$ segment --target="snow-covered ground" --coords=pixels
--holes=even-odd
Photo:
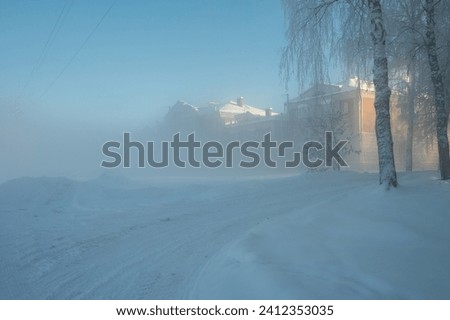
[[[155,179],[147,182],[135,181],[109,176],[83,182],[60,178],[21,178],[0,184],[0,299],[181,299],[190,298],[213,299],[318,299],[365,298],[450,299],[450,183],[438,180],[435,172],[400,174],[400,187],[387,192],[377,185],[377,175],[347,172],[331,173],[307,173],[289,177],[223,179]]]

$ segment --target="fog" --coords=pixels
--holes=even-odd
[[[11,110],[11,112],[1,116],[1,128],[0,145],[2,152],[2,168],[0,176],[0,180],[4,181],[12,178],[29,176],[33,177],[42,176],[63,176],[78,179],[85,179],[94,177],[100,173],[101,145],[108,139],[114,138],[124,128],[117,123],[109,124],[98,118],[99,122],[95,123],[81,119],[69,119],[48,114],[37,114],[36,110],[17,111]]]
[[[282,42],[282,10],[278,2],[261,7],[258,1],[229,5],[223,0],[206,7],[200,0],[187,4],[183,1],[161,2],[138,2],[105,1],[92,4],[87,1],[59,3],[48,1],[38,3],[23,1],[1,4],[0,37],[4,49],[0,55],[0,68],[2,72],[0,83],[0,138],[1,158],[0,181],[29,176],[61,176],[77,179],[88,179],[104,174],[130,174],[133,170],[109,170],[99,167],[103,157],[101,151],[102,145],[108,141],[121,139],[123,132],[129,132],[142,142],[155,140],[154,130],[163,120],[170,107],[181,99],[200,107],[207,106],[212,101],[223,103],[242,95],[252,104],[282,110],[285,93],[278,75],[278,57]],[[274,20],[272,26],[265,26],[265,20],[270,17]],[[230,25],[227,21],[232,14],[237,23]]]
[[[21,109],[4,108],[1,120],[0,148],[2,152],[2,166],[0,177],[1,182],[21,177],[65,177],[76,180],[88,180],[103,175],[123,176],[134,179],[190,177],[195,178],[215,177],[217,178],[247,176],[258,176],[263,172],[267,174],[287,174],[280,169],[265,168],[260,149],[258,152],[261,158],[260,165],[251,170],[239,168],[239,161],[246,159],[238,152],[233,152],[232,156],[233,168],[225,168],[226,154],[222,158],[223,165],[218,168],[208,168],[202,163],[200,168],[194,168],[189,164],[187,150],[180,149],[180,159],[186,163],[186,167],[178,168],[174,163],[173,149],[169,154],[169,167],[160,169],[151,167],[148,162],[148,143],[153,143],[155,161],[160,161],[162,141],[167,141],[170,145],[174,133],[161,130],[165,127],[164,114],[151,117],[142,112],[142,120],[125,115],[108,115],[108,117],[92,112],[85,114],[72,113],[69,117],[51,111],[44,112],[40,109],[30,107]],[[144,145],[145,167],[139,168],[139,151],[134,147],[130,148],[130,168],[124,168],[123,159],[119,166],[112,168],[106,168],[101,165],[103,161],[110,161],[109,157],[103,153],[102,146],[109,141],[121,143],[117,151],[123,158],[124,146],[124,133],[129,133],[131,141]],[[196,139],[204,143],[210,140],[221,142],[225,152],[227,143],[230,139],[229,135],[215,135],[210,138],[197,134]],[[195,150],[195,159],[202,161],[201,147]],[[180,141],[187,141],[187,133],[180,134]],[[246,139],[239,139],[239,144],[243,143]]]

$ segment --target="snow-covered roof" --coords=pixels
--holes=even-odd
[[[372,82],[360,79],[354,77],[347,80],[337,84],[317,84],[301,93],[299,96],[289,101],[291,103],[296,103],[310,100],[319,97],[317,96],[323,97],[355,91],[358,87],[362,90],[370,91],[374,92],[374,86]]]
[[[256,118],[266,117],[268,112],[264,109],[257,108],[243,103],[243,98],[239,98],[238,101],[231,101],[219,107],[217,103],[212,103],[208,106],[199,108],[180,100],[175,103],[170,109],[166,117],[168,119],[175,117],[175,118],[190,116],[206,116],[217,112],[226,125],[238,122],[247,122]],[[270,116],[275,116],[279,114],[270,110]]]
[[[242,114],[249,113],[255,115],[261,116],[265,116],[265,112],[264,110],[246,105],[241,106],[236,103],[237,102],[230,101],[221,107],[219,110],[220,113],[225,113]]]
[[[181,100],[178,100],[169,110],[167,114],[165,116],[166,119],[171,119],[175,118],[186,117],[187,115],[192,116],[197,116],[199,112],[198,108]]]
[[[170,109],[171,111],[182,110],[187,110],[198,111],[198,108],[181,100],[178,100]]]
[[[230,101],[219,108],[219,111],[222,115],[222,113],[233,114],[243,114],[250,113],[251,115],[260,116],[266,116],[266,111],[263,109],[258,108],[254,107],[244,104],[242,106],[237,103],[238,102]],[[272,111],[272,115],[277,115],[277,113],[273,112]]]

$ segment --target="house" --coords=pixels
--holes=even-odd
[[[349,140],[351,149],[346,156],[346,160],[353,169],[371,171],[376,171],[378,167],[378,158],[375,128],[375,110],[374,106],[375,94],[373,83],[361,80],[355,77],[345,82],[337,84],[318,84],[305,91],[296,98],[288,101],[285,105],[289,134],[301,141],[320,139],[325,131],[331,131],[335,132],[335,138]],[[401,170],[405,168],[406,140],[406,119],[401,106],[402,98],[397,92],[393,91],[391,97],[391,125],[394,144],[394,153],[397,169]],[[420,141],[416,141],[414,147],[414,169],[435,169],[437,165],[437,159],[436,148],[425,147]]]
[[[182,133],[189,133],[193,131],[197,128],[199,124],[199,120],[198,113],[199,109],[196,107],[183,101],[179,100],[170,108],[164,119],[165,130],[171,133],[181,132]]]
[[[187,134],[194,132],[199,136],[207,138],[244,139],[261,139],[265,133],[275,131],[277,126],[277,122],[280,118],[278,113],[273,112],[271,108],[262,109],[245,104],[243,97],[239,97],[236,101],[230,101],[224,104],[211,103],[207,106],[203,107],[195,107],[183,101],[178,101],[169,110],[165,117],[165,130],[172,133],[179,132],[183,134]]]
[[[218,109],[221,120],[222,120],[229,138],[233,139],[254,140],[259,141],[268,132],[276,134],[279,130],[279,125],[281,118],[279,114],[275,112],[270,108],[265,109],[254,107],[244,103],[243,97],[239,97],[236,101],[231,101],[223,105]]]
[[[237,102],[231,101],[223,105],[218,109],[220,117],[223,121],[225,125],[232,125],[238,123],[246,122],[266,116],[266,111],[262,109],[250,106],[244,103],[243,97],[239,97],[236,101]]]

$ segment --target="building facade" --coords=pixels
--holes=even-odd
[[[296,98],[287,102],[285,108],[288,124],[288,129],[291,135],[297,137],[298,142],[313,140],[319,140],[325,131],[333,131],[336,139],[349,140],[345,158],[351,169],[363,171],[378,171],[378,158],[375,128],[375,110],[374,106],[375,92],[373,83],[352,78],[345,82],[338,84],[323,84],[317,85],[305,91]],[[406,118],[401,105],[402,97],[393,91],[391,98],[391,109],[390,107],[392,133],[394,142],[394,153],[397,170],[405,169],[406,145]],[[415,141],[413,148],[413,168],[417,170],[437,169],[437,148],[432,145],[426,145],[419,141]]]

